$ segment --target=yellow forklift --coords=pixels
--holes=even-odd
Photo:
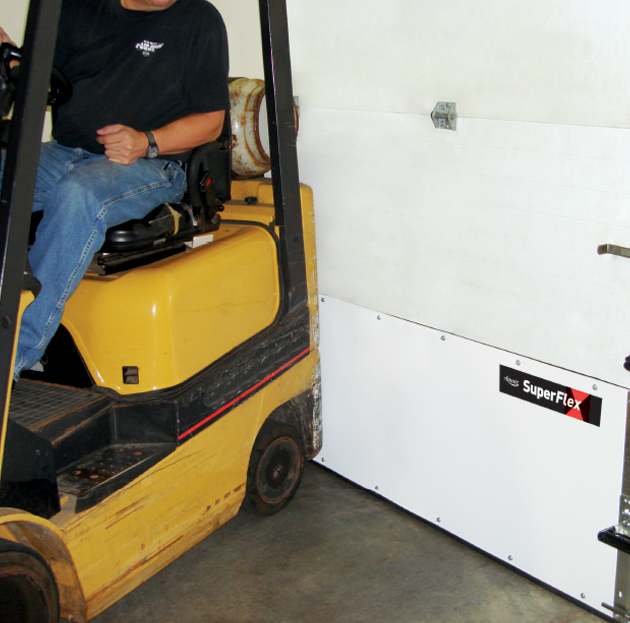
[[[0,619],[4,623],[56,623],[60,618],[81,623],[91,619],[233,517],[245,501],[256,513],[270,514],[282,509],[298,489],[305,461],[315,456],[321,447],[316,271],[312,192],[299,181],[285,0],[260,0],[271,178],[230,179],[232,130],[227,124],[220,140],[198,149],[188,165],[188,195],[180,204],[158,206],[145,220],[129,222],[108,232],[107,241],[66,308],[61,327],[49,347],[43,372],[33,372],[12,386],[14,350],[21,312],[37,293],[38,283],[29,273],[26,256],[37,163],[46,103],[62,106],[64,86],[59,77],[49,85],[61,0],[31,0],[22,51],[3,46],[0,76],[0,106],[5,114],[14,98],[12,119],[5,123],[6,155],[0,205],[0,400],[6,405],[0,424]],[[10,67],[20,57],[19,72]]]

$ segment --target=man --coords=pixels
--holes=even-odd
[[[161,203],[180,201],[186,182],[182,164],[194,147],[218,138],[226,111],[229,107],[227,38],[221,16],[207,0],[64,0],[54,63],[71,81],[74,94],[68,103],[60,107],[51,142],[42,144],[33,210],[44,210],[29,257],[34,274],[42,284],[42,291],[23,315],[14,370],[14,379],[39,361],[61,320],[65,303],[75,290],[111,226],[142,217]],[[1,41],[11,41],[0,28]]]

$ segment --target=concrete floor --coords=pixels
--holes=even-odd
[[[555,595],[369,493],[355,487],[314,464],[308,464],[300,491],[286,509],[277,515],[266,519],[244,512],[94,620],[98,623],[420,623],[507,623],[602,623],[600,618]]]

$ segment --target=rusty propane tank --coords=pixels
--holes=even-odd
[[[237,78],[230,81],[231,120],[232,136],[232,172],[239,178],[246,178],[262,176],[270,170],[271,164],[269,153],[267,114],[265,96],[265,84],[263,80],[243,78]],[[298,121],[298,108],[294,106],[295,122],[297,135]]]

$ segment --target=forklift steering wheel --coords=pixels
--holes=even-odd
[[[0,115],[5,118],[10,112],[14,99],[20,72],[19,65],[11,68],[11,63],[21,60],[21,50],[9,43],[3,43],[0,47]],[[72,87],[69,81],[60,71],[53,67],[51,75],[50,88],[46,104],[54,109],[68,101],[72,94]]]

